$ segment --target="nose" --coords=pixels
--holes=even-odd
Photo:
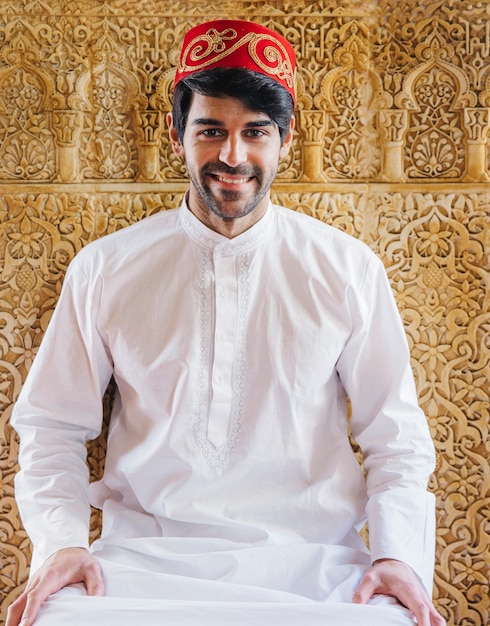
[[[231,167],[235,167],[246,161],[247,157],[247,152],[245,143],[242,137],[238,135],[237,136],[229,134],[221,145],[219,156],[220,161]]]

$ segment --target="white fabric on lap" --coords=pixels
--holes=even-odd
[[[327,602],[314,601],[297,591],[306,584],[296,584],[294,591],[288,590],[288,581],[281,582],[273,576],[277,588],[232,582],[241,576],[230,576],[231,580],[209,580],[197,577],[156,572],[130,565],[131,555],[118,550],[108,550],[105,555],[119,560],[119,564],[97,556],[106,586],[106,597],[87,597],[83,585],[73,585],[50,597],[41,610],[35,626],[133,626],[141,624],[145,626],[269,626],[383,626],[414,626],[412,614],[387,596],[375,596],[369,605],[354,605],[348,600],[357,584],[363,568],[352,566],[348,572],[343,568],[346,578],[334,591]]]
[[[65,590],[52,599],[48,600],[41,610],[36,626],[123,626],[134,626],[139,623],[148,626],[268,626],[277,624],[287,626],[413,626],[414,620],[410,617],[410,613],[401,607],[393,606],[369,605],[365,606],[339,603],[293,602],[288,603],[264,602],[208,602],[135,599],[104,597],[91,598],[83,596],[74,597],[70,594],[71,590]]]

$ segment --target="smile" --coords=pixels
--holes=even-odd
[[[228,184],[243,184],[249,182],[250,178],[241,178],[237,179],[237,178],[232,179],[224,176],[216,175],[216,179],[220,182]]]

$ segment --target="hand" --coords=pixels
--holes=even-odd
[[[353,602],[359,604],[366,604],[376,594],[381,594],[391,596],[395,598],[413,613],[417,621],[418,626],[445,626],[446,622],[436,610],[421,583],[411,568],[405,563],[392,559],[380,559],[365,573],[353,597]]]
[[[97,562],[85,548],[67,548],[53,554],[30,579],[25,590],[21,595],[9,608],[5,626],[31,626],[34,622],[42,603],[52,594],[69,585],[82,582],[85,586],[89,596],[99,596],[104,594],[104,587],[99,566]]]

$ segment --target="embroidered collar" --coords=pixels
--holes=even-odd
[[[272,230],[275,214],[274,205],[270,203],[265,214],[258,222],[245,232],[231,239],[228,238],[212,230],[195,217],[196,216],[189,210],[185,198],[179,210],[180,221],[184,229],[191,238],[202,246],[214,251],[215,256],[228,256],[242,254],[259,245],[269,234]]]

